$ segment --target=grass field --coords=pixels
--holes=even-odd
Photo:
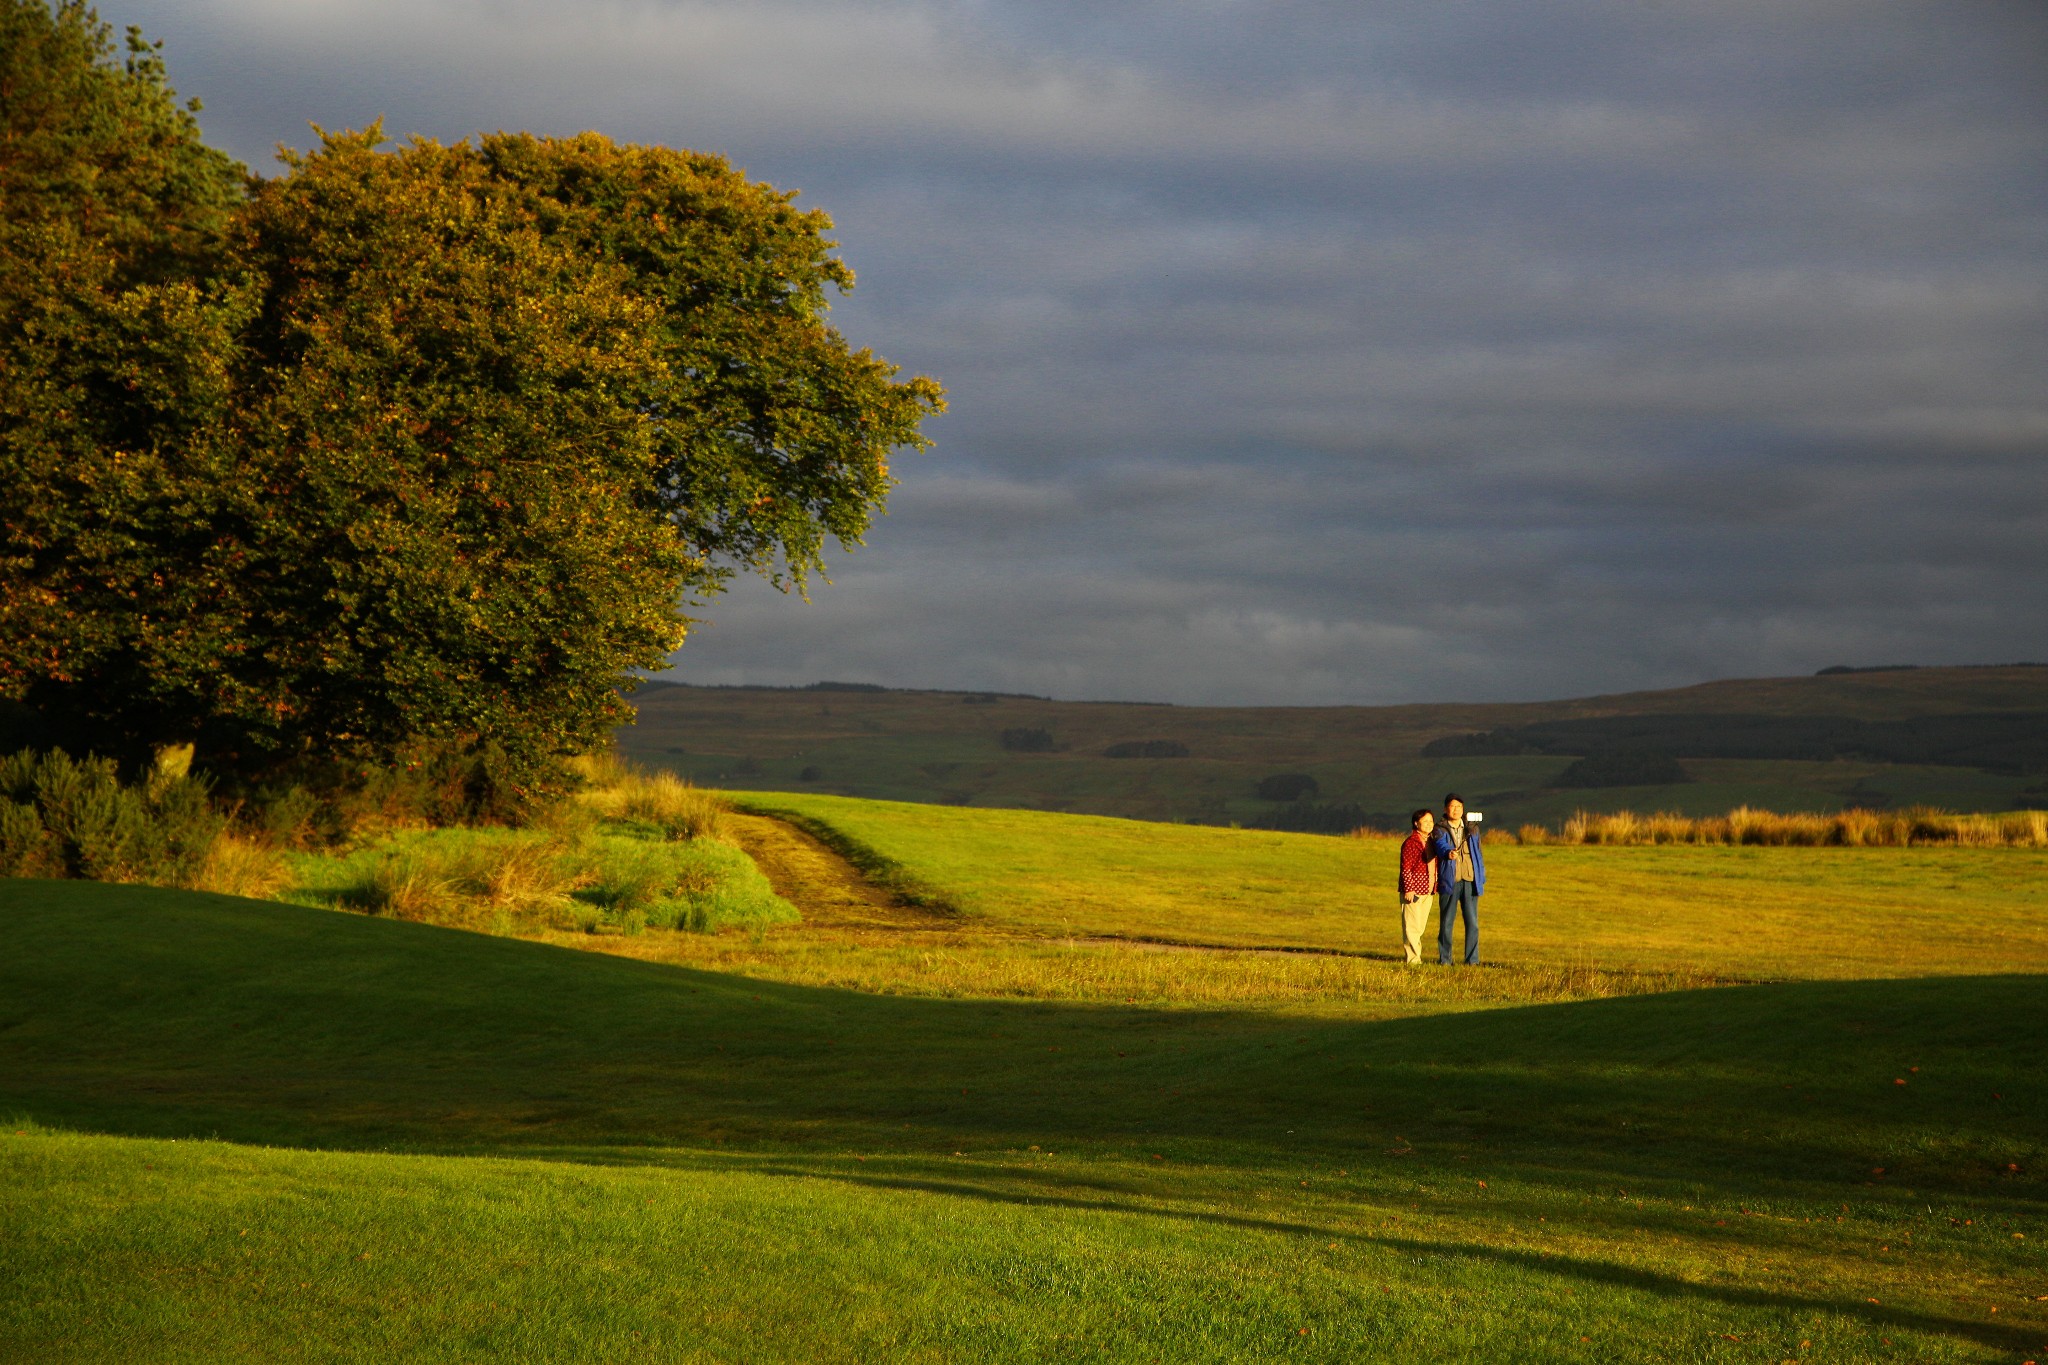
[[[1681,969],[1740,979],[2048,971],[2048,850],[1504,846],[1488,849],[1489,889],[1482,902],[1482,944],[1488,959],[1527,965]],[[751,805],[820,818],[908,867],[972,915],[996,927],[1045,935],[1135,937],[1220,945],[1312,948],[1385,954],[1393,947],[1392,884],[1398,841],[1212,829],[1022,811],[987,811],[791,794],[749,794]],[[1994,929],[1970,912],[1988,875],[1999,885]]]
[[[634,696],[639,720],[617,732],[621,750],[642,764],[673,769],[702,784],[746,790],[797,790],[926,803],[1055,810],[1221,825],[1269,820],[1280,808],[1255,794],[1259,779],[1291,771],[1315,777],[1322,801],[1354,805],[1386,826],[1405,826],[1405,811],[1455,788],[1507,825],[1560,822],[1578,808],[1717,814],[1742,804],[1783,811],[1928,805],[1963,811],[2011,810],[2024,802],[2048,803],[2042,775],[1906,762],[1687,758],[1687,784],[1571,789],[1553,786],[1571,760],[1560,756],[1425,758],[1421,750],[1434,739],[1532,723],[1644,714],[1750,714],[1883,721],[1952,714],[2048,713],[2048,667],[1985,667],[1722,681],[1681,689],[1536,703],[1432,704],[1373,707],[1192,707],[1078,702],[940,691],[867,692],[649,687]],[[1184,759],[1112,759],[1102,750],[1120,742],[1154,738],[1185,744]],[[1008,729],[1043,729],[1057,746],[1053,753],[1014,752],[1001,744]]]
[[[48,1361],[1132,1360],[2009,1361],[2048,1358],[2042,978],[2048,959],[2041,856],[2031,851],[1501,848],[1485,906],[1489,969],[1441,971],[1344,954],[1386,951],[1391,845],[802,797],[799,801],[960,903],[954,916],[866,901],[753,935],[561,936],[562,946],[188,892],[47,882],[0,882],[0,1279],[0,1359]],[[1319,954],[1182,951],[1085,940],[1113,934],[1338,950]],[[1824,864],[1828,891],[1788,905],[1784,885]],[[1613,916],[1623,887],[1661,912]],[[1988,930],[1976,887],[1998,890]]]

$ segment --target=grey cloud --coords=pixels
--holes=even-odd
[[[453,137],[506,125],[704,146],[831,211],[862,286],[835,314],[852,338],[950,387],[936,456],[902,458],[892,510],[809,606],[750,583],[713,602],[678,664],[701,681],[807,682],[819,677],[1186,701],[1328,702],[1561,695],[1862,661],[1954,662],[2048,655],[2048,393],[2048,97],[2048,18],[2029,6],[1892,0],[1688,0],[1541,5],[1492,0],[1295,3],[627,3],[141,1],[109,16],[167,36],[173,80],[208,100],[208,131],[251,160],[315,120]]]

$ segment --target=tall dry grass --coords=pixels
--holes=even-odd
[[[490,920],[496,912],[537,912],[550,919],[569,908],[569,892],[591,879],[586,865],[595,860],[591,852],[543,833],[520,832],[488,839],[472,838],[439,842],[421,840],[381,855],[337,894],[338,902],[350,908],[409,920],[462,925]]]
[[[710,839],[732,843],[726,818],[730,808],[721,795],[695,786],[672,772],[646,773],[605,754],[588,759],[585,774],[588,785],[579,798],[585,807],[607,818],[638,821],[653,825],[671,840]]]
[[[2025,811],[1997,814],[1962,814],[1919,806],[1891,812],[1853,809],[1832,813],[1782,813],[1741,806],[1719,817],[1688,817],[1669,812],[1575,812],[1556,832],[1539,825],[1523,825],[1511,838],[1522,844],[1604,845],[1713,845],[1873,847],[1950,846],[1993,848],[2048,848],[2048,811]]]
[[[293,872],[277,849],[264,840],[229,830],[219,834],[208,849],[189,884],[194,889],[253,899],[271,899],[294,884]]]

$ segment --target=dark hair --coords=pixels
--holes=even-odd
[[[1451,802],[1456,801],[1463,805],[1464,799],[1457,793],[1453,792],[1447,794],[1444,800],[1444,805],[1447,811]]]
[[[1434,812],[1425,807],[1416,809],[1411,815],[1411,828],[1419,826],[1421,819],[1426,816],[1433,816]]]

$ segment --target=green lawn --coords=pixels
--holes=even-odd
[[[1504,845],[1487,849],[1489,888],[1481,903],[1483,957],[1492,961],[1527,964],[1684,968],[1741,979],[2048,971],[2048,850],[1933,848],[1595,847]],[[905,865],[973,915],[994,925],[1045,934],[1138,936],[1188,942],[1386,952],[1398,948],[1392,886],[1398,842],[1153,824],[1112,818],[956,808],[781,793],[748,793],[749,804],[818,818]]]
[[[1422,1004],[1379,1018],[909,995],[798,986],[327,911],[144,888],[0,882],[0,1114],[0,1359],[41,1361],[1388,1360],[2023,1361],[2048,1344],[2041,1165],[2048,1120],[2037,976],[1812,981],[1444,1013]]]

